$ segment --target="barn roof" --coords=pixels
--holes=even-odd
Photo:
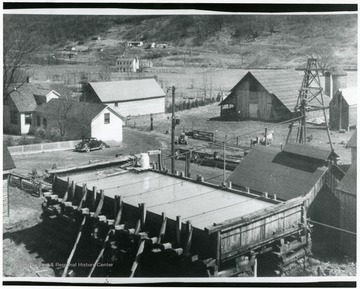
[[[15,166],[15,165],[11,155],[6,144],[3,144],[3,171],[10,170],[16,167]]]
[[[298,155],[310,158],[318,159],[324,161],[325,161],[329,160],[332,156],[337,157],[339,156],[333,152],[329,149],[328,150],[324,149],[322,149],[312,146],[304,144],[293,143],[289,143],[284,146],[283,151],[289,153],[296,155]]]
[[[336,190],[337,190],[350,193],[351,194],[356,195],[356,191],[357,173],[356,162],[350,166],[350,167],[341,181],[336,188]]]
[[[345,88],[339,89],[343,97],[349,106],[350,105],[356,105],[357,103],[357,87],[348,87],[350,88]]]
[[[220,105],[227,104],[229,100],[227,99],[233,96],[235,88],[244,80],[248,77],[254,77],[269,93],[274,95],[283,103],[285,107],[291,111],[294,111],[295,106],[296,106],[300,88],[301,88],[303,78],[303,74],[299,72],[292,70],[279,70],[275,71],[250,71],[231,89],[231,93],[229,95]],[[324,95],[324,100],[325,106],[329,106],[330,98]]]
[[[288,200],[305,194],[309,192],[326,171],[327,167],[323,166],[323,162],[309,158],[304,158],[301,156],[288,153],[280,150],[280,148],[269,147],[258,145],[253,148],[240,163],[233,172],[228,179],[235,185],[246,188],[247,187],[258,192],[267,192],[272,195],[276,194],[279,199]]]
[[[102,102],[122,102],[136,100],[140,100],[158,97],[165,97],[165,93],[156,81],[155,79],[137,79],[135,80],[129,80],[106,82],[91,82],[89,83],[95,92]]]
[[[126,119],[115,111],[109,107],[103,104],[85,102],[81,102],[73,100],[61,99],[51,99],[49,102],[37,107],[36,112],[45,115],[53,115],[58,116],[65,115],[69,118],[77,118],[81,117],[85,120],[90,120],[94,119],[97,115],[107,107],[110,110],[116,115],[123,120]]]
[[[356,148],[357,146],[357,132],[355,129],[355,131],[348,142],[346,146],[348,149],[348,147],[352,148]]]

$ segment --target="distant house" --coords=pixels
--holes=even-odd
[[[8,96],[4,98],[3,121],[3,127],[5,132],[16,134],[25,134],[29,133],[30,126],[32,122],[32,113],[38,106],[50,101],[52,99],[62,97],[60,93],[56,90],[60,89],[60,85],[54,85],[46,83],[35,83],[29,82],[24,84],[17,89],[11,92]],[[67,89],[63,89],[64,92]]]
[[[350,167],[341,181],[334,191],[334,196],[338,201],[338,205],[339,209],[333,212],[336,214],[336,222],[329,225],[333,225],[347,231],[347,232],[337,231],[338,235],[338,241],[337,248],[340,252],[340,253],[356,259],[356,235],[348,232],[351,232],[356,233],[356,218],[357,212],[356,207],[357,197],[356,199],[357,191],[357,174],[356,161]]]
[[[116,60],[116,70],[120,72],[136,72],[139,70],[140,66],[140,62],[138,58],[139,57],[121,57]]]
[[[167,48],[168,46],[168,44],[164,43],[163,43],[156,44],[156,47],[161,48]]]
[[[64,99],[54,99],[40,106],[34,111],[31,131],[34,132],[38,129],[41,128],[47,131],[57,131],[62,137],[70,139],[80,139],[90,137],[95,137],[104,141],[111,141],[122,142],[122,128],[124,118],[108,106],[101,104],[90,103]]]
[[[127,44],[127,46],[132,47],[140,47],[144,45],[143,41],[128,41]]]
[[[149,68],[153,67],[153,63],[151,59],[140,59],[140,63],[139,64],[140,70],[142,70],[146,68]]]
[[[306,145],[294,144],[286,144],[282,150],[279,148],[258,145],[253,147],[232,173],[228,179],[234,188],[243,190],[249,188],[250,191],[261,194],[265,192],[282,200],[289,200],[303,195],[310,194],[316,195],[325,183],[326,172],[328,171],[328,161],[338,156],[330,151]]]
[[[221,109],[220,115],[223,120],[243,120],[250,119],[266,121],[277,121],[292,118],[297,101],[302,83],[303,75],[296,71],[290,70],[288,71],[255,71],[249,72],[231,89],[231,93],[220,103]],[[314,111],[307,114],[308,117],[324,116],[322,111]],[[329,97],[324,96],[324,101],[326,107],[330,101]]]
[[[102,39],[98,36],[94,36],[90,38],[92,39],[90,40],[97,41],[95,40],[100,40]]]
[[[352,87],[350,88],[343,88],[338,90],[333,97],[330,102],[330,110],[329,117],[330,129],[334,130],[338,130],[343,129],[349,130],[350,127],[356,126],[357,122],[357,98],[358,96],[357,91],[357,87]]]
[[[109,106],[123,116],[136,115],[142,115],[160,113],[165,113],[165,93],[155,79],[136,79],[134,80],[128,80],[108,82],[90,82],[84,88],[84,96],[80,99],[83,101],[98,103],[102,103]]]
[[[355,129],[355,131],[348,142],[346,146],[347,148],[351,148],[351,163],[355,163],[357,159],[357,132]]]
[[[73,46],[67,46],[63,49],[66,51],[74,51],[77,49]]]

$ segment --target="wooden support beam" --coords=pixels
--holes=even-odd
[[[7,216],[10,217],[10,188],[11,178],[11,174],[8,175],[7,184]]]
[[[130,278],[133,278],[134,276],[139,263],[140,259],[145,247],[145,239],[143,239],[140,243],[136,256],[131,269]]]
[[[95,213],[95,218],[97,218],[101,212],[104,202],[104,190],[100,190],[100,199],[97,207]]]
[[[79,230],[78,234],[71,252],[68,258],[64,271],[62,275],[62,277],[66,277],[67,275],[68,270],[73,257],[78,245],[80,239],[82,234],[82,231],[85,225],[87,219],[86,216],[84,216],[81,224]]]
[[[192,235],[193,229],[190,221],[187,221],[187,235],[184,251],[184,255],[187,256],[190,254],[191,245],[192,241]]]
[[[97,190],[96,186],[93,186],[92,194],[90,194],[90,209],[93,213],[95,211],[96,207],[96,200]]]
[[[167,218],[165,215],[164,211],[162,214],[162,222],[160,230],[159,235],[157,242],[159,244],[161,243],[162,239],[165,235],[166,230]]]
[[[114,196],[119,198],[115,199],[117,203],[117,206],[118,210],[116,216],[115,222],[114,225],[116,226],[120,224],[122,215],[123,207],[123,205],[122,196]]]
[[[103,243],[102,248],[99,253],[94,263],[93,264],[92,268],[89,274],[88,273],[88,277],[91,277],[94,271],[97,266],[98,262],[99,262],[103,255],[107,244],[111,235],[112,231],[112,229],[110,229],[107,234],[105,238]]]
[[[141,230],[144,230],[145,226],[146,218],[146,211],[147,213],[146,207],[146,203],[141,203],[140,206],[140,218],[141,224],[140,222],[141,228]]]
[[[82,198],[79,204],[78,209],[80,211],[85,203],[86,203],[87,195],[87,186],[85,182],[82,187]]]
[[[52,181],[52,191],[54,192],[56,188],[57,179],[57,175],[55,174],[53,174]]]
[[[176,242],[178,247],[181,247],[181,231],[182,227],[181,216],[177,216],[176,219]]]

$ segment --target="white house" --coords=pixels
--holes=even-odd
[[[137,79],[133,80],[129,80],[106,82],[90,82],[84,89],[84,96],[80,99],[83,101],[97,103],[102,103],[109,106],[123,116],[136,115],[143,115],[161,113],[165,113],[165,93],[155,79]]]
[[[57,99],[61,97],[60,93],[53,89],[51,84],[41,83],[33,83],[29,82],[22,85],[4,98],[3,117],[3,126],[5,132],[13,134],[28,134],[32,121],[32,113],[37,107],[53,99]]]
[[[34,133],[34,132],[40,129],[47,131],[57,132],[62,137],[68,139],[80,139],[90,137],[95,137],[103,141],[115,141],[121,144],[123,137],[122,131],[124,118],[118,113],[108,106],[101,104],[92,103],[63,99],[54,99],[49,102],[38,107],[33,114],[33,124],[30,131]]]
[[[122,72],[136,72],[139,70],[140,66],[140,62],[138,57],[121,57],[116,60],[116,67],[117,71]]]

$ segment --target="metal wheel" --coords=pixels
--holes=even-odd
[[[90,147],[87,146],[85,150],[85,152],[89,153],[90,151]]]
[[[105,144],[103,142],[100,147],[100,149],[105,149]]]

